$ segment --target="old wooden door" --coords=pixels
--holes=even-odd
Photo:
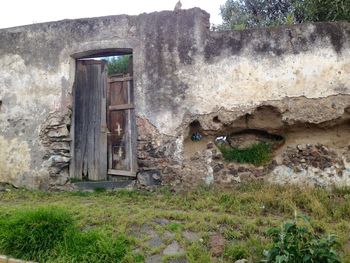
[[[134,105],[133,98],[133,82],[131,74],[121,74],[117,75],[109,76],[107,98],[108,111],[107,115],[108,129],[108,173],[112,179],[113,175],[132,176],[136,176],[135,145],[136,136],[135,131]]]
[[[70,175],[78,179],[97,180],[107,180],[107,140],[106,117],[106,91],[107,81],[106,62],[97,60],[78,60],[77,63],[74,93],[73,120],[74,142],[73,140],[74,150],[71,164],[72,174]]]

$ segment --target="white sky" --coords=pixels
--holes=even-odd
[[[0,12],[0,28],[4,28],[28,24],[66,19],[103,16],[109,15],[126,14],[135,15],[146,12],[147,13],[155,11],[168,10],[173,10],[177,0],[2,0]],[[182,9],[186,9],[194,7],[199,7],[210,13],[211,17],[210,19],[211,23],[217,24],[221,23],[221,18],[219,14],[220,5],[224,4],[226,0],[181,0],[182,4]]]

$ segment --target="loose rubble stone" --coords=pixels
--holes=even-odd
[[[160,185],[161,183],[161,179],[160,172],[157,170],[150,170],[148,171],[144,171],[138,174],[137,178],[139,186],[151,186]]]

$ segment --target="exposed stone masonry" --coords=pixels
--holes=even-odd
[[[147,120],[143,118],[137,118],[138,135],[137,144],[137,156],[139,173],[138,174],[138,183],[140,187],[147,187],[170,183],[175,181],[175,179],[179,166],[178,167],[179,162],[174,155],[176,150],[176,146],[173,141],[165,136],[161,136],[154,126]]]
[[[342,169],[344,169],[344,165],[342,159],[340,159],[335,151],[329,149],[325,146],[321,144],[313,145],[309,144],[303,145],[298,144],[296,147],[288,146],[286,150],[282,155],[283,159],[283,165],[284,165],[295,170],[295,172],[299,172],[303,169],[306,169],[311,166],[323,170],[330,167],[334,165],[338,166],[338,172],[341,176],[342,172]]]
[[[245,182],[264,179],[265,176],[277,166],[276,161],[272,160],[268,165],[257,167],[253,165],[230,162],[225,161],[221,152],[212,142],[210,142],[207,149],[196,153],[187,160],[184,161],[184,166],[181,172],[183,185],[188,188],[200,185],[209,185],[213,184],[218,186],[229,187]]]
[[[46,121],[42,127],[40,133],[41,142],[47,151],[46,155],[44,157],[49,173],[49,188],[60,186],[64,185],[68,180],[69,175],[68,171],[69,163],[71,158],[70,151],[70,142],[71,142],[69,129],[71,116],[71,112],[68,108],[65,112],[54,112],[50,113]]]
[[[327,187],[338,186],[345,186],[350,184],[350,146],[345,147],[342,152],[337,152],[333,149],[321,144],[311,145],[313,144],[300,144],[293,147],[289,145],[282,155],[282,164],[276,167],[266,179],[270,182],[281,184],[289,184],[291,183],[303,185]]]

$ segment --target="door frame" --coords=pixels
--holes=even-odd
[[[72,71],[74,81],[72,86],[71,99],[72,116],[71,119],[70,131],[71,147],[70,145],[71,161],[69,167],[69,178],[73,178],[80,179],[75,172],[74,166],[75,140],[74,110],[75,100],[75,79],[77,71],[77,60],[82,59],[87,59],[92,58],[112,56],[125,55],[133,55],[133,48],[108,48],[104,49],[89,50],[75,53],[71,55]],[[132,171],[131,173],[117,170],[117,172],[110,171],[111,173],[108,172],[108,156],[106,156],[107,168],[107,180],[111,180],[110,176],[119,176],[136,177],[137,169],[138,168],[137,161],[137,131],[135,109],[131,115],[131,129],[133,132],[133,141],[131,149],[132,155],[132,163],[131,167]],[[107,124],[105,127],[101,127],[102,130],[105,129],[107,133]],[[105,116],[107,122],[107,108]],[[132,81],[132,88],[134,91],[134,86]],[[133,62],[132,60],[132,73],[133,71]],[[134,105],[135,108],[135,102]]]

